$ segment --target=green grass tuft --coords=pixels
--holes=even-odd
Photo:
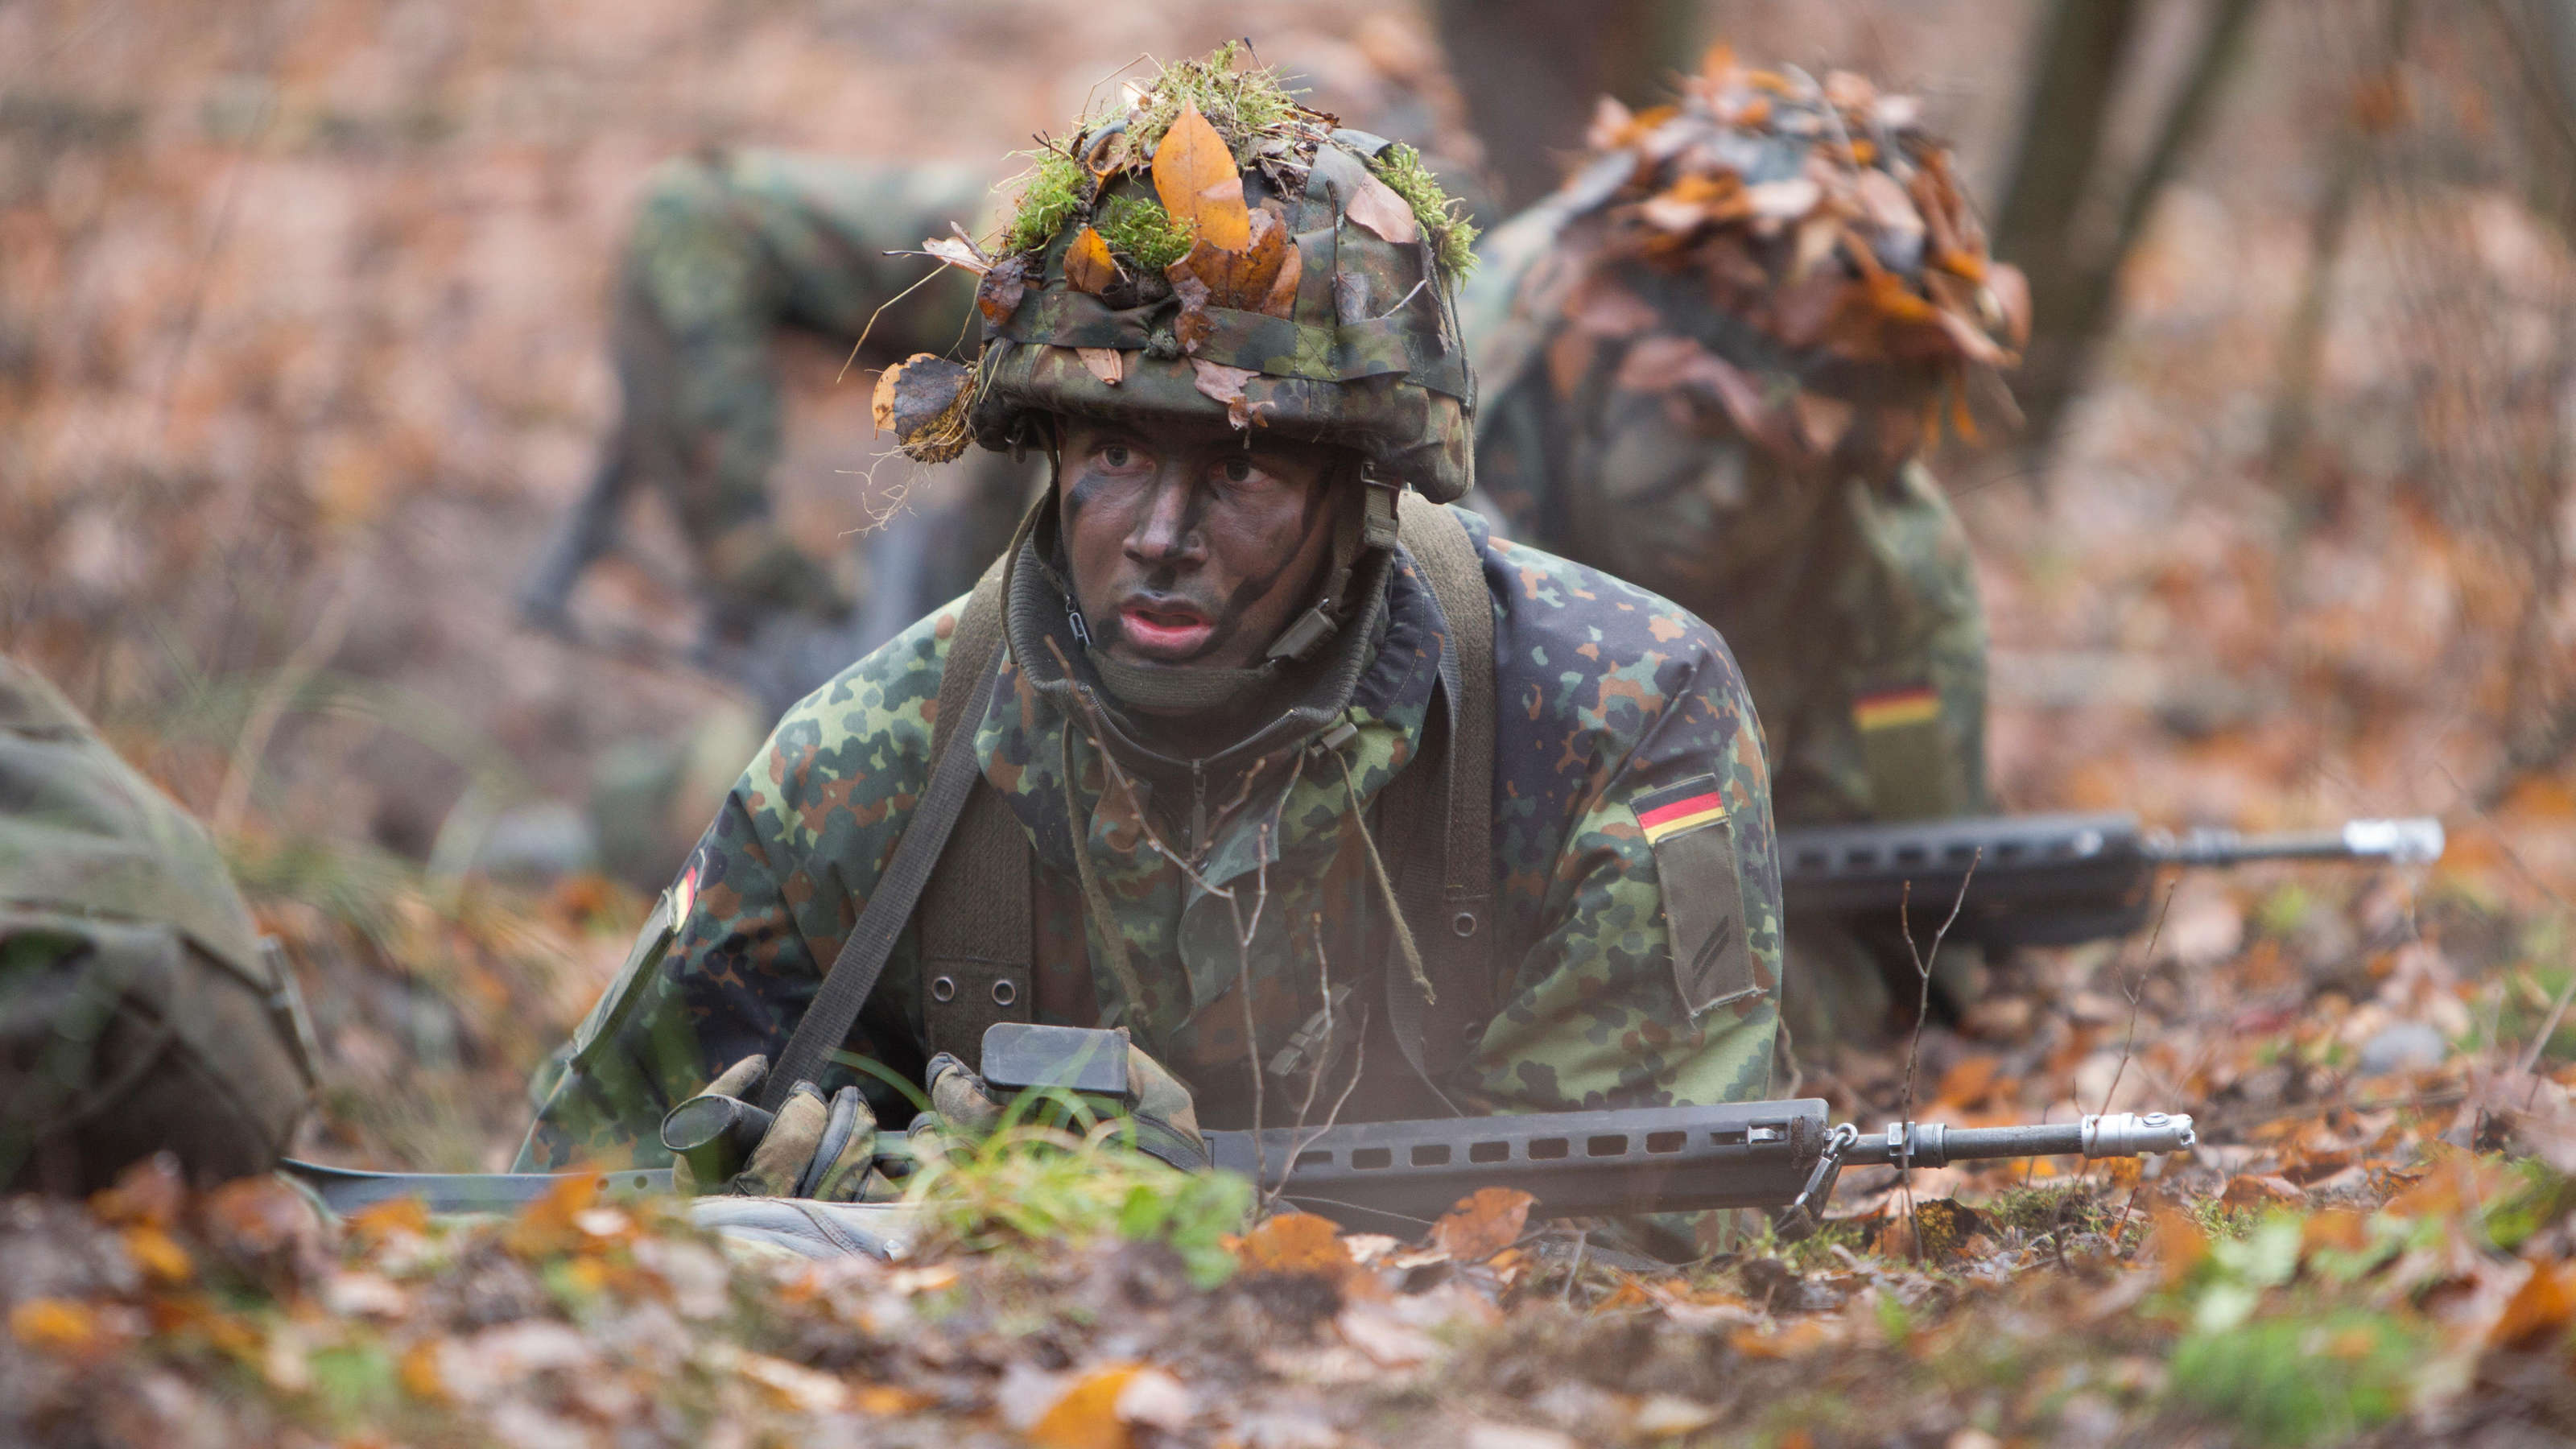
[[[1080,166],[1068,156],[1049,148],[1026,153],[1033,163],[1018,179],[1020,186],[1005,236],[1004,251],[1014,253],[1036,250],[1046,245],[1080,207],[1083,176]]]
[[[1094,225],[1113,251],[1124,254],[1149,273],[1158,273],[1188,253],[1194,242],[1194,228],[1186,222],[1176,221],[1157,200],[1142,195],[1121,195],[1103,205]]]
[[[1373,172],[1408,203],[1433,245],[1440,267],[1454,277],[1464,277],[1475,265],[1473,246],[1479,232],[1463,214],[1463,202],[1449,196],[1435,174],[1422,161],[1419,153],[1411,146],[1395,142],[1370,162]]]
[[[2171,1361],[2170,1390],[2176,1398],[2235,1423],[2256,1442],[2289,1446],[2342,1440],[2395,1417],[2403,1408],[2407,1374],[2425,1345],[2395,1321],[2375,1314],[2343,1312],[2320,1317],[2261,1320],[2220,1332],[2192,1334],[2179,1345]]]
[[[911,1186],[908,1198],[922,1207],[938,1236],[970,1252],[1018,1247],[1045,1253],[1060,1251],[1063,1244],[1107,1237],[1167,1244],[1179,1254],[1195,1284],[1211,1288],[1229,1277],[1235,1262],[1221,1240],[1243,1228],[1253,1201],[1250,1182],[1230,1173],[1182,1173],[1123,1144],[1115,1128],[1104,1125],[1082,1139],[1053,1128],[1011,1125],[981,1144],[953,1143],[947,1157],[926,1167]]]

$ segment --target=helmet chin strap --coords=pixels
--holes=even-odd
[[[1351,580],[1362,555],[1370,549],[1392,550],[1396,541],[1396,506],[1402,485],[1378,479],[1373,465],[1363,460],[1356,469],[1361,492],[1357,507],[1346,505],[1337,511],[1329,572],[1315,603],[1292,620],[1265,650],[1265,662],[1301,662],[1314,656],[1339,630],[1349,617]]]

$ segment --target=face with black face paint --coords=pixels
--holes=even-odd
[[[1252,666],[1311,596],[1330,554],[1339,449],[1246,436],[1222,422],[1166,420],[1135,424],[1072,420],[1064,425],[1059,494],[1065,543],[1078,601],[1099,648],[1125,663],[1237,668]]]

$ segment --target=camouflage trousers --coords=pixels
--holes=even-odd
[[[616,289],[612,343],[623,406],[584,511],[602,532],[626,491],[642,481],[664,496],[693,555],[700,588],[721,630],[748,638],[764,616],[782,611],[836,617],[851,604],[827,568],[783,536],[773,518],[771,478],[782,448],[783,394],[773,348],[781,333],[797,329],[847,346],[867,334],[861,365],[871,369],[918,351],[949,352],[968,331],[972,292],[960,277],[941,277],[909,293],[928,268],[918,248],[984,208],[989,183],[980,170],[961,166],[871,165],[825,156],[749,150],[668,161],[652,175],[639,204]],[[867,646],[966,588],[1007,536],[1022,501],[1021,472],[1003,459],[968,463],[962,505],[919,520],[901,548],[871,550],[870,561],[895,560],[900,578],[870,581],[868,614],[882,619]],[[551,582],[557,608],[571,578],[560,568]]]

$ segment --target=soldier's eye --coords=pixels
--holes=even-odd
[[[1225,481],[1238,485],[1250,482],[1257,474],[1257,468],[1247,458],[1230,458],[1220,465],[1219,474]]]
[[[1129,465],[1133,457],[1132,450],[1125,445],[1113,443],[1102,446],[1098,452],[1099,459],[1105,466],[1115,469],[1123,468]]]

